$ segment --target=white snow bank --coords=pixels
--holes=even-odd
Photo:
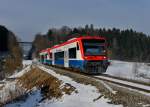
[[[17,73],[16,73],[9,77],[10,78],[16,78],[21,76],[25,73],[31,70],[31,66],[29,65],[22,70]]]
[[[32,64],[32,60],[23,60],[22,64],[23,64],[24,67],[28,65],[31,65]]]
[[[38,106],[38,102],[42,99],[41,95],[40,90],[35,90],[37,91],[34,91],[28,95],[28,98],[24,101],[23,99],[22,101],[10,104],[8,104],[4,107],[34,107]]]
[[[109,74],[114,76],[126,78],[130,79],[139,80],[143,81],[150,82],[150,66],[147,65],[149,64],[139,63],[131,62],[115,61],[111,61],[111,64],[108,68],[106,72],[106,74]]]
[[[57,74],[53,71],[42,66],[39,66],[39,68],[45,71],[54,76],[60,80],[61,80],[65,83],[68,83],[75,87],[76,87],[76,88],[78,92],[79,93],[74,93],[70,95],[64,95],[62,99],[60,101],[56,101],[52,102],[53,101],[48,100],[39,104],[40,107],[51,107],[49,106],[54,107],[122,107],[122,105],[115,105],[106,103],[110,100],[103,98],[103,97],[94,102],[93,100],[97,98],[101,95],[96,88],[96,87],[90,85],[86,85],[78,83],[72,80],[71,78]]]
[[[18,87],[16,84],[16,81],[8,81],[4,80],[5,84],[3,84],[3,87],[0,91],[0,102],[5,102],[14,98],[17,96],[22,95],[24,92],[25,91],[20,88],[22,87]],[[9,77],[10,78],[14,78],[22,76],[23,74],[29,71],[30,71],[31,67],[30,65],[28,66],[22,70],[18,73],[15,74]]]
[[[0,102],[4,103],[5,102],[10,101],[14,98],[18,96],[23,94],[24,92],[20,87],[16,86],[16,82],[15,81],[13,82],[6,82],[6,83],[2,89],[0,91]]]

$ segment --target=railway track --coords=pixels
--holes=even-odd
[[[125,88],[131,89],[136,91],[143,92],[149,96],[150,96],[150,85],[146,83],[140,82],[134,80],[134,81],[122,78],[119,78],[104,74],[96,76],[94,75],[90,76],[92,75],[89,75],[77,72],[72,71],[69,69],[57,67],[50,66],[44,65],[46,68],[51,69],[55,71],[60,71],[61,73],[61,70],[64,70],[71,73],[77,73],[81,75],[87,76],[96,80],[98,80],[105,81],[109,83],[113,83],[113,84],[121,86]]]
[[[114,77],[109,77],[102,75],[104,76],[94,76],[95,79],[101,80],[115,84],[121,86],[132,89],[142,92],[145,92],[149,94],[150,96],[150,86],[148,85],[147,85],[140,83],[135,82],[128,80],[118,79],[117,77],[117,79]]]

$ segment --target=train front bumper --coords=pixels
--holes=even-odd
[[[103,60],[99,61],[86,61],[84,64],[84,72],[90,74],[100,74],[106,72],[107,69],[109,64],[108,60]]]

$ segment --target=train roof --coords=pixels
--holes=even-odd
[[[82,37],[72,38],[65,42],[61,44],[56,45],[50,48],[45,49],[40,51],[40,53],[44,53],[50,51],[52,49],[60,47],[65,45],[71,43],[84,39],[98,39],[105,40],[107,38],[100,36],[80,36]]]
[[[44,49],[40,51],[40,53],[44,53],[49,51],[50,50],[52,49],[50,48],[46,48],[48,49]]]
[[[101,36],[81,36],[81,37],[69,39],[69,40],[61,44],[56,45],[51,48],[52,49],[57,48],[61,46],[65,46],[64,45],[72,43],[83,39],[97,39],[106,40],[106,38]]]

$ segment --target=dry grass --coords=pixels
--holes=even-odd
[[[75,91],[75,93],[79,93],[78,92],[75,87],[74,88],[71,84],[67,83],[63,86],[62,91],[66,93],[65,94],[71,95],[70,94]]]
[[[11,54],[10,55],[6,57],[4,66],[5,66],[4,70],[6,75],[10,75],[14,73],[15,70],[19,70],[23,67],[22,62],[22,57],[21,48],[18,46],[20,45],[12,44],[10,42],[9,46],[10,44],[9,49],[9,50]]]
[[[40,100],[42,101],[46,99],[51,99],[55,98],[56,99],[60,99],[64,94],[68,94],[69,95],[73,92],[77,92],[75,86],[74,88],[71,84],[65,83],[63,83],[63,82],[59,80],[55,77],[37,68],[32,67],[30,71],[27,72],[22,76],[16,79],[17,81],[18,82],[14,84],[16,88],[17,89],[13,90],[8,89],[8,97],[2,102],[0,102],[0,107],[8,103],[11,103],[15,101],[26,100],[24,99],[28,98],[28,93],[30,92],[32,93],[34,91],[35,87],[41,91],[41,94],[43,98]],[[0,87],[2,89],[3,87],[4,86]]]
[[[63,93],[68,94],[70,95],[74,90],[75,92],[75,87],[71,86],[70,84],[66,84],[62,86],[61,85],[63,82],[59,80],[55,77],[37,68],[33,68],[30,72],[28,72],[22,76],[23,77],[18,78],[18,83],[22,85],[22,87],[24,87],[28,92],[28,90],[32,90],[32,88],[36,87],[41,90],[42,96],[43,94],[43,99],[50,98],[48,99],[55,98],[57,99],[60,98],[63,96]]]
[[[109,96],[112,100],[108,103],[118,104],[122,104],[126,107],[140,107],[145,104],[146,106],[146,104],[150,104],[150,97],[146,96],[131,90],[125,89],[127,88],[120,87],[116,87],[116,85],[110,84],[109,84],[113,89],[117,91],[117,93],[115,95],[111,94],[111,96]]]
[[[3,84],[1,87],[0,85],[0,90],[2,90],[4,86]]]

